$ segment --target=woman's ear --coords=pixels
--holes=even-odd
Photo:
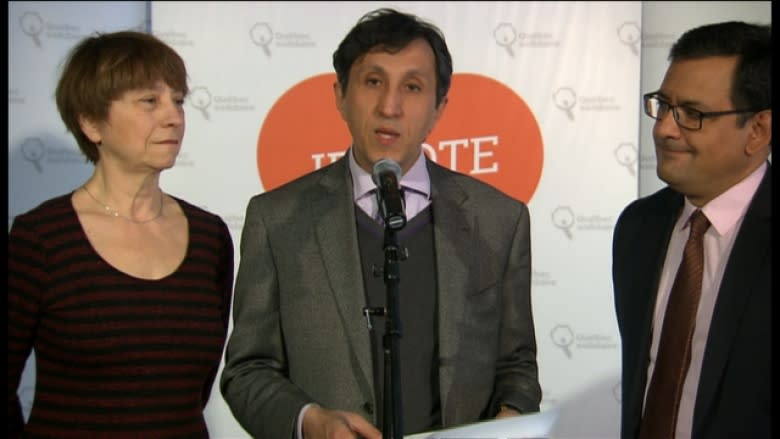
[[[83,115],[78,116],[79,125],[81,130],[89,140],[98,145],[102,140],[101,134],[96,123],[89,118]]]

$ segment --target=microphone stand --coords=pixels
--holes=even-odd
[[[400,278],[399,262],[404,255],[404,251],[399,248],[396,237],[396,231],[385,225],[385,231],[383,249],[385,254],[384,279],[386,286],[386,299],[385,332],[383,336],[384,368],[383,414],[383,439],[403,439],[402,405],[400,371],[400,341],[401,335],[400,304],[398,290]]]

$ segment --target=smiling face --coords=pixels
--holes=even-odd
[[[742,127],[738,123],[740,115],[733,114],[704,118],[700,130],[690,130],[679,127],[674,120],[672,112],[668,112],[663,118],[655,122],[653,129],[657,160],[657,173],[660,178],[700,207],[746,177],[764,161],[768,155],[767,128],[771,140],[771,112],[761,112],[750,117]],[[658,94],[672,105],[681,105],[703,112],[735,110],[730,97],[732,78],[737,61],[737,57],[708,57],[675,61],[670,65]]]
[[[436,74],[434,53],[425,39],[415,39],[399,51],[391,53],[377,49],[356,60],[350,70],[347,89],[343,94],[338,83],[333,84],[337,108],[352,134],[354,156],[359,166],[371,174],[374,162],[384,158],[389,158],[399,163],[404,173],[411,167],[421,152],[421,145],[440,117],[446,105],[446,97],[436,107]]]
[[[93,122],[82,118],[81,124],[82,130],[92,142],[99,144],[100,160],[118,163],[131,169],[149,169],[158,171],[172,167],[179,152],[185,129],[184,108],[183,110],[184,94],[169,87],[166,83],[159,81],[152,87],[127,91],[118,98],[111,102],[107,119],[103,122]]]

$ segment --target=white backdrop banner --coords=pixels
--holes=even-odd
[[[603,417],[593,427],[596,436],[615,436],[618,427],[619,341],[612,303],[610,269],[611,232],[619,211],[637,195],[637,168],[641,2],[396,2],[391,5],[429,20],[441,27],[453,55],[454,74],[448,109],[424,145],[428,155],[439,163],[488,182],[512,196],[528,203],[532,215],[533,299],[537,336],[540,378],[543,390],[542,410],[555,407],[578,394],[585,394],[592,410]],[[163,176],[165,188],[223,214],[231,226],[238,239],[247,201],[253,194],[270,189],[339,158],[349,145],[349,134],[334,105],[332,52],[361,15],[387,2],[190,2],[153,2],[152,7],[152,32],[173,46],[186,60],[193,90],[188,99],[186,143],[177,166]],[[209,407],[210,425],[217,431],[234,431],[228,409],[216,401]],[[583,435],[582,425],[571,432]]]
[[[229,224],[237,253],[248,198],[338,159],[349,146],[350,136],[334,105],[332,52],[362,14],[387,5],[422,16],[442,29],[453,57],[454,73],[448,109],[424,146],[427,155],[439,163],[489,183],[529,205],[531,214],[533,269],[532,289],[543,412],[556,412],[551,437],[587,439],[617,438],[619,427],[620,347],[614,313],[610,272],[612,229],[619,213],[631,200],[659,189],[649,122],[641,110],[641,94],[660,86],[669,46],[684,30],[699,24],[729,19],[768,22],[771,2],[168,2],[9,2],[9,221],[48,198],[73,190],[92,173],[58,116],[53,96],[62,59],[78,40],[94,31],[149,30],[175,48],[186,60],[191,91],[185,104],[187,132],[176,166],[161,176],[162,189],[219,214]],[[210,435],[216,439],[249,438],[232,416],[215,383],[206,413]],[[19,390],[27,416],[34,393],[34,360],[32,355]]]

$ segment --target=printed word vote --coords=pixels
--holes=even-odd
[[[465,172],[464,170],[459,170],[459,158],[471,156],[471,169],[466,172],[472,175],[498,173],[499,163],[494,157],[493,148],[499,145],[499,139],[497,135],[445,140],[438,141],[438,149],[427,143],[421,144],[429,158],[435,162],[439,163],[439,153],[449,151],[449,168],[456,171]],[[311,155],[314,165],[314,170],[319,169],[323,166],[332,163],[342,157],[345,153],[343,150],[338,152],[316,153]]]

